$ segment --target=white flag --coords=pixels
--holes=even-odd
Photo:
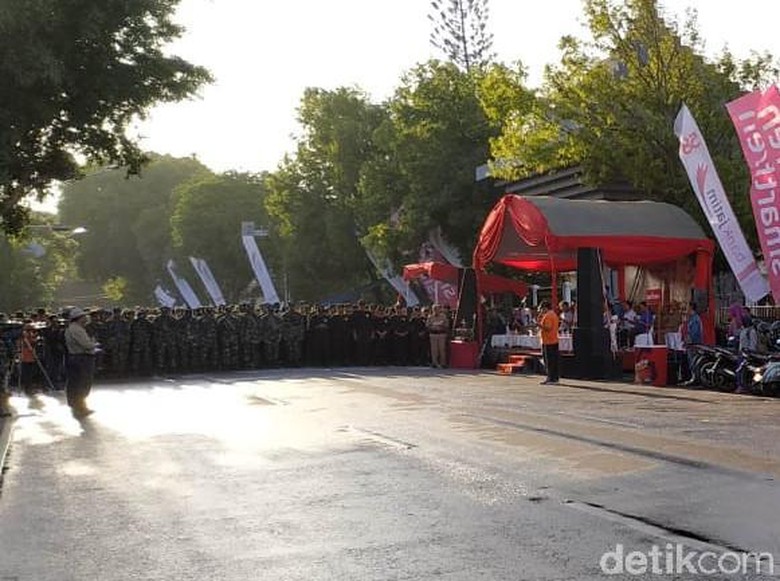
[[[768,283],[761,273],[732,209],[699,128],[687,107],[684,103],[675,121],[674,131],[680,142],[679,155],[701,207],[710,224],[731,269],[737,279],[744,294],[748,301],[755,302],[766,296],[770,291]]]
[[[262,290],[263,294],[264,303],[269,304],[279,303],[280,301],[276,290],[269,273],[266,265],[255,240],[254,235],[243,233],[242,240],[257,280]]]
[[[225,305],[226,303],[220,288],[210,268],[205,260],[193,257],[190,257],[191,264],[199,276],[214,304],[218,306]]]
[[[159,285],[154,289],[154,294],[160,306],[172,308],[176,305],[176,298],[172,296],[164,289]]]
[[[445,260],[454,266],[461,268],[463,267],[462,259],[458,250],[444,238],[441,228],[441,226],[429,232],[429,241],[432,246],[441,253]]]
[[[167,269],[176,286],[184,300],[191,309],[200,308],[202,305],[200,301],[192,288],[186,280],[178,275],[176,271],[176,266],[174,260],[169,260],[167,264]]]
[[[394,273],[392,266],[387,260],[382,262],[364,245],[364,249],[369,259],[378,271],[385,279],[399,294],[403,296],[408,307],[418,306],[419,302],[416,296],[411,290],[407,282],[400,276]]]

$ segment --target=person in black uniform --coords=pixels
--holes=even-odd
[[[331,337],[330,333],[331,323],[331,318],[327,311],[321,306],[317,306],[314,313],[310,318],[309,323],[309,331],[311,350],[311,363],[316,366],[325,367],[329,366],[330,362],[330,344]]]
[[[361,300],[357,303],[357,308],[352,314],[350,318],[351,322],[352,334],[356,364],[360,366],[372,365],[374,336],[374,327],[373,316],[371,312],[367,307],[365,301]]]
[[[410,337],[409,344],[410,354],[410,360],[413,365],[422,366],[426,366],[430,364],[430,344],[427,331],[425,318],[423,312],[420,307],[414,307],[411,313],[409,322],[410,328]]]
[[[409,362],[410,325],[406,307],[396,306],[390,319],[391,337],[390,335],[392,364],[400,366],[407,366]]]
[[[392,346],[391,340],[392,336],[392,330],[389,317],[390,315],[390,308],[385,309],[383,306],[377,306],[373,316],[374,353],[374,365],[389,365]]]
[[[346,348],[348,331],[347,320],[345,314],[345,310],[343,305],[333,305],[330,310],[330,341],[331,355],[330,359],[333,366],[342,366],[346,364],[347,356]]]

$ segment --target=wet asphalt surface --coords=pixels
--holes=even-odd
[[[13,399],[17,412],[0,499],[0,581],[185,580],[372,580],[376,579],[525,580],[771,578],[752,574],[706,576],[684,573],[606,575],[599,564],[603,555],[622,544],[625,553],[670,547],[722,555],[733,551],[780,552],[780,401],[705,392],[571,381],[556,387],[539,386],[538,378],[422,369],[348,369],[256,372],[98,385],[89,402],[98,411],[81,423],[71,418],[60,394]]]

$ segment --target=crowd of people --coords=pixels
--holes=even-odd
[[[431,365],[442,368],[447,365],[447,340],[452,330],[451,313],[448,308],[369,305],[362,302],[325,307],[298,305],[283,309],[278,306],[256,306],[248,304],[193,309],[179,308],[91,309],[85,326],[86,334],[96,341],[95,367],[97,376],[109,378],[140,377],[213,371],[308,366],[321,367],[387,365]],[[11,318],[0,315],[0,324],[6,325],[5,339],[0,346],[0,366],[7,382],[27,393],[43,388],[61,388],[66,382],[67,348],[64,334],[70,320],[68,311],[56,314],[39,309],[29,313],[18,312]]]

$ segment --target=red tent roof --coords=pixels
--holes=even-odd
[[[545,197],[525,197],[507,194],[497,203],[485,221],[474,254],[474,267],[480,271],[493,261],[524,270],[541,271],[567,271],[576,269],[576,250],[581,247],[599,248],[605,262],[611,266],[657,264],[672,261],[696,252],[714,253],[714,246],[694,220],[680,208],[669,204],[653,202],[622,202],[587,200],[573,200]]]
[[[407,281],[426,276],[440,281],[454,284],[458,284],[458,268],[449,264],[434,262],[423,262],[425,263],[412,264],[404,266],[403,271],[403,279]]]
[[[447,264],[432,262],[426,262],[417,264],[406,265],[403,270],[403,280],[411,280],[423,276],[427,276],[433,279],[458,285],[458,275],[460,268]],[[481,294],[513,293],[521,297],[526,297],[529,287],[523,282],[477,271],[478,287]]]

